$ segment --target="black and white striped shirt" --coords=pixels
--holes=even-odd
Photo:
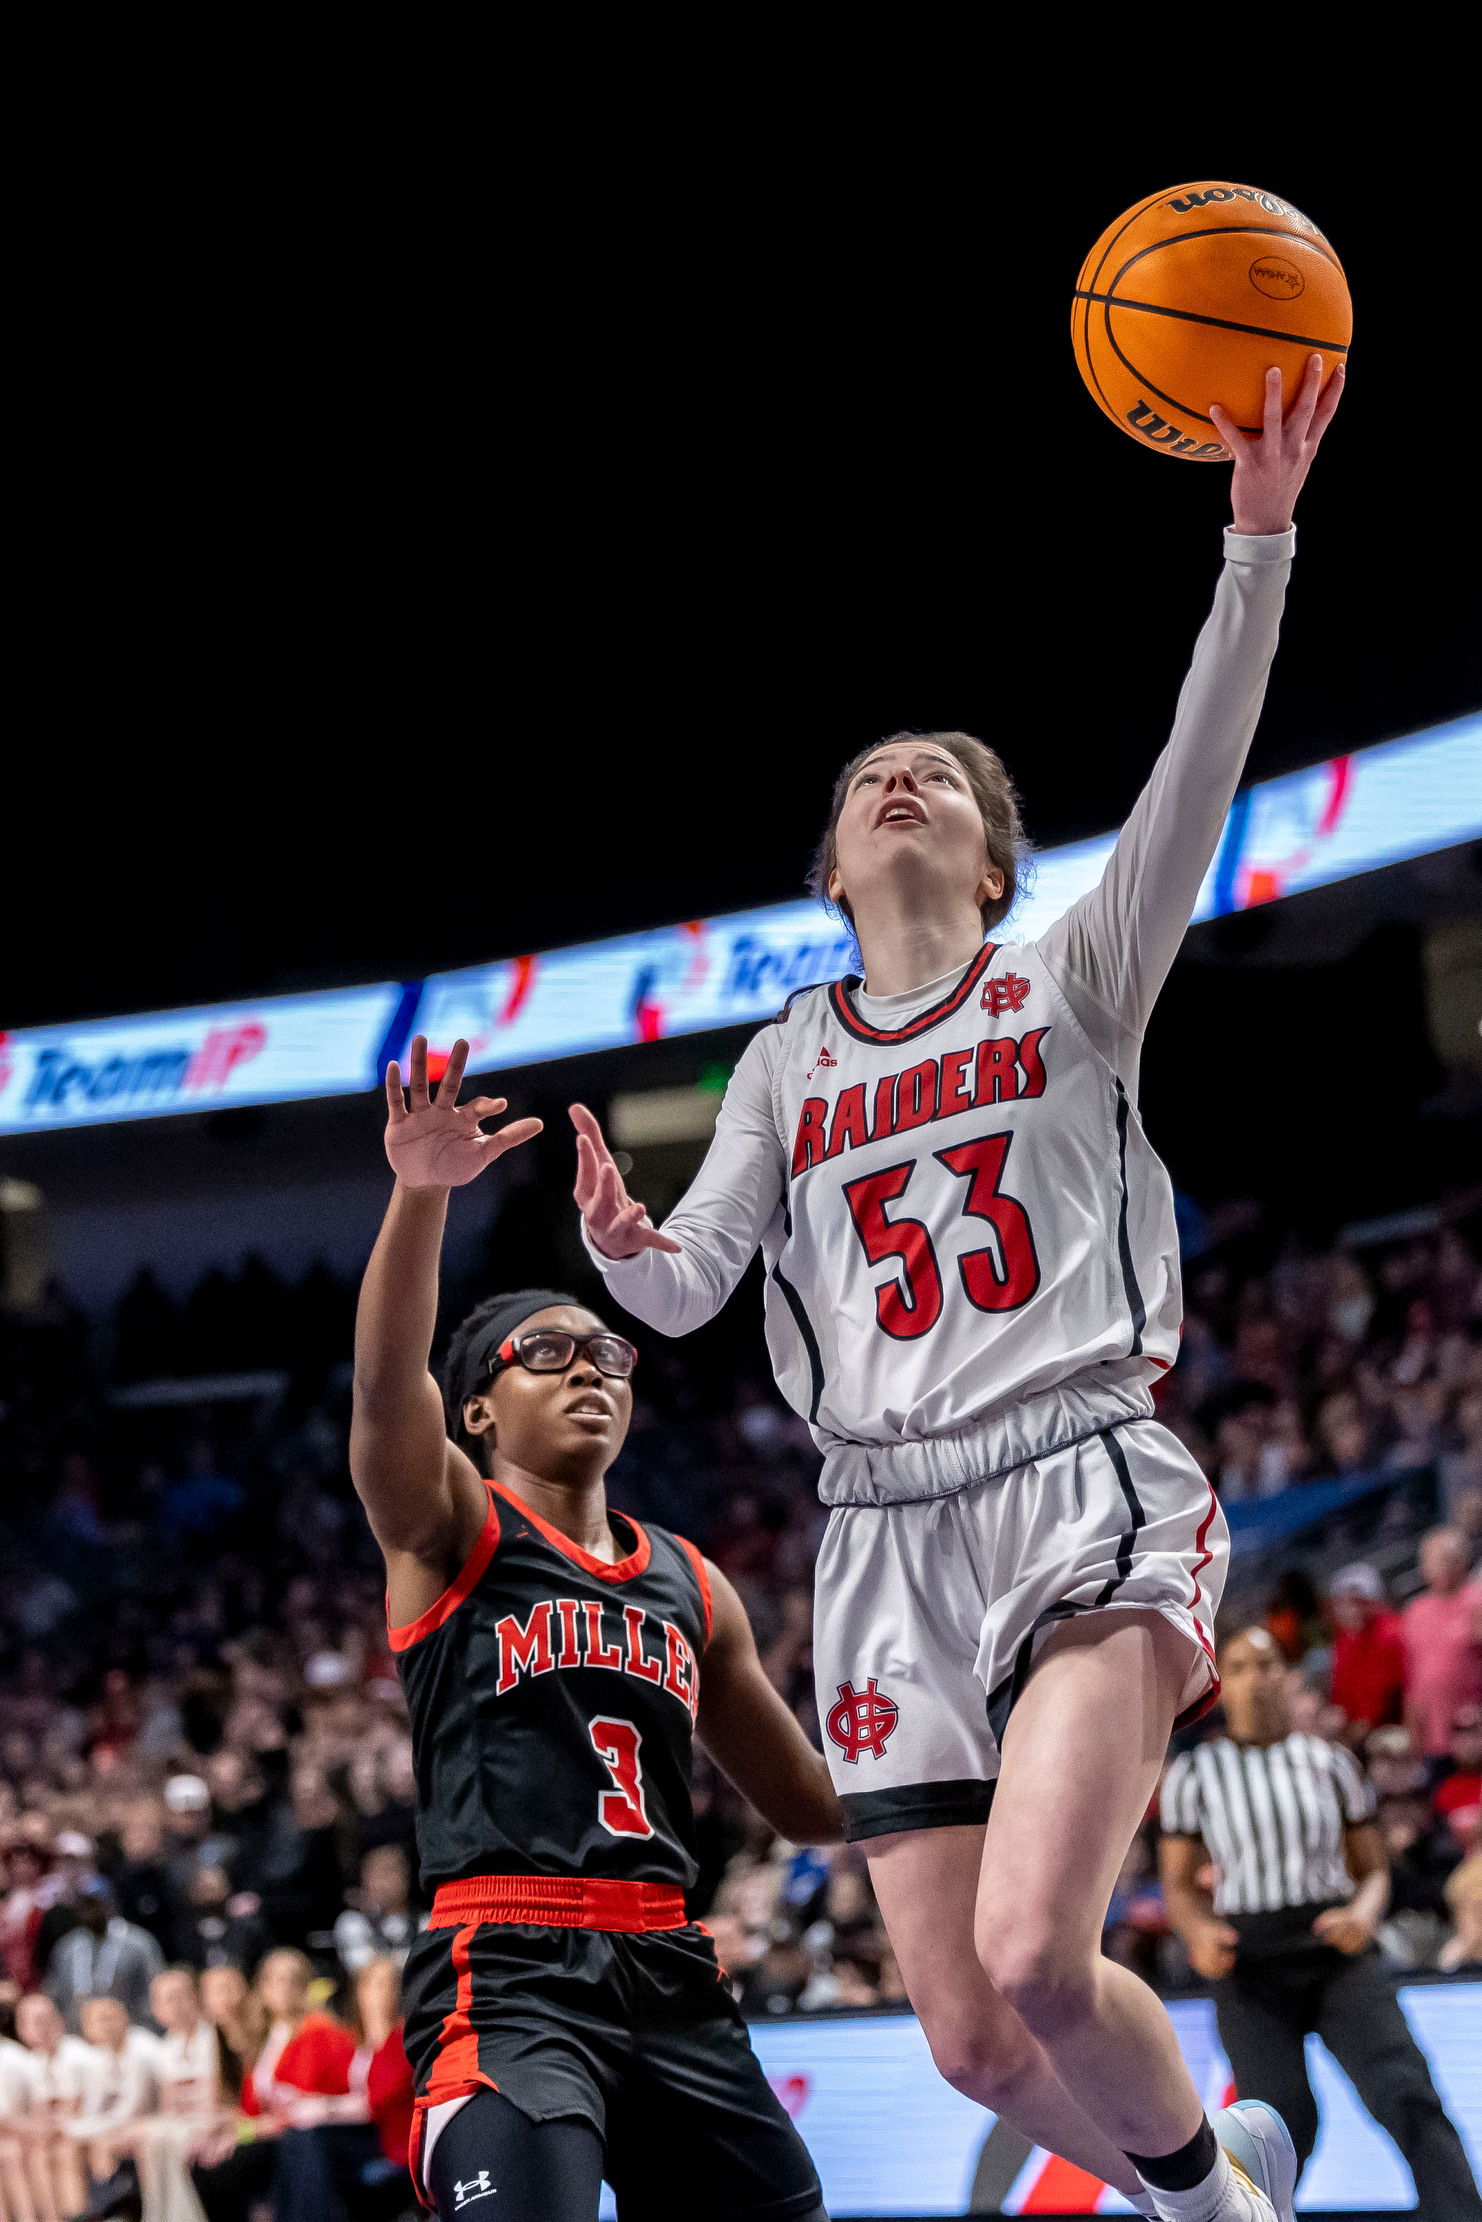
[[[1202,1837],[1216,1866],[1215,1912],[1230,1916],[1348,1900],[1355,1887],[1344,1860],[1344,1829],[1372,1818],[1376,1804],[1373,1791],[1349,1750],[1312,1735],[1295,1733],[1270,1746],[1238,1745],[1227,1737],[1212,1741],[1175,1760],[1164,1782],[1160,1818],[1165,1834]]]

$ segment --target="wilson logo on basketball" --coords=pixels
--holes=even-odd
[[[1305,280],[1301,272],[1290,262],[1278,258],[1262,257],[1252,264],[1249,271],[1250,282],[1258,292],[1271,299],[1294,299],[1304,291]]]
[[[876,1677],[868,1678],[864,1692],[857,1692],[849,1680],[838,1686],[838,1701],[829,1711],[826,1724],[829,1736],[844,1752],[846,1763],[856,1765],[862,1751],[867,1750],[877,1759],[883,1756],[885,1744],[899,1722],[899,1711],[894,1701],[878,1691]]]
[[[1202,442],[1180,433],[1177,427],[1158,414],[1140,398],[1126,414],[1126,423],[1152,444],[1163,447],[1169,452],[1199,459],[1213,459],[1226,453],[1219,440]]]
[[[1183,214],[1202,207],[1227,203],[1239,199],[1252,203],[1267,212],[1305,221],[1298,212],[1268,194],[1251,188],[1235,186],[1213,186],[1201,192],[1190,193],[1170,200],[1167,205],[1174,213]]]

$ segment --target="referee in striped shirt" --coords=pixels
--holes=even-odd
[[[1420,2212],[1453,2222],[1482,2222],[1482,2203],[1464,2149],[1441,2104],[1373,1940],[1388,1903],[1388,1868],[1371,1789],[1348,1750],[1291,1730],[1283,1660],[1267,1630],[1252,1627],[1223,1643],[1218,1659],[1228,1734],[1174,1760],[1162,1791],[1160,1868],[1166,1909],[1196,1971],[1211,1980],[1220,2035],[1240,2096],[1269,2102],[1287,2123],[1304,2166],[1317,2137],[1317,2107],[1305,2072],[1305,2036],[1316,2032],[1349,2076],[1369,2111],[1393,2136],[1414,2175]],[[1216,1877],[1212,1903],[1195,1878],[1212,1861]]]

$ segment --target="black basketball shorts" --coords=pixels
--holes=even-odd
[[[413,1945],[404,1973],[405,2041],[418,2097],[410,2160],[414,2181],[426,2200],[426,2161],[450,2106],[485,2086],[495,2088],[534,2121],[572,2116],[589,2122],[603,2141],[606,2173],[624,2217],[719,2217],[777,2222],[808,2213],[821,2202],[821,2188],[807,2149],[763,2075],[705,1929],[696,1924],[641,1933],[488,1921],[425,1931]]]

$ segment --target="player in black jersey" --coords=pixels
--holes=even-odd
[[[435,1891],[432,1920],[407,1961],[405,2045],[417,2079],[412,2174],[440,2216],[488,2222],[594,2222],[604,2171],[626,2222],[701,2216],[825,2222],[820,2186],[805,2147],[764,2078],[703,1928],[686,1920],[684,1895],[697,1878],[690,1786],[693,1733],[779,1832],[803,1844],[839,1841],[843,1824],[825,1764],[763,1674],[743,1607],[730,1583],[684,1539],[609,1513],[603,1484],[631,1418],[632,1346],[561,1291],[527,1290],[482,1304],[454,1337],[441,1392],[428,1371],[448,1192],[539,1129],[534,1119],[483,1134],[502,1098],[455,1104],[468,1046],[458,1043],[434,1099],[421,1037],[411,1046],[409,1110],[395,1064],[389,1069],[387,1151],[398,1181],[361,1289],[356,1336],[351,1471],[386,1559],[388,1628],[410,1711],[418,1789],[417,1829],[424,1884]]]

